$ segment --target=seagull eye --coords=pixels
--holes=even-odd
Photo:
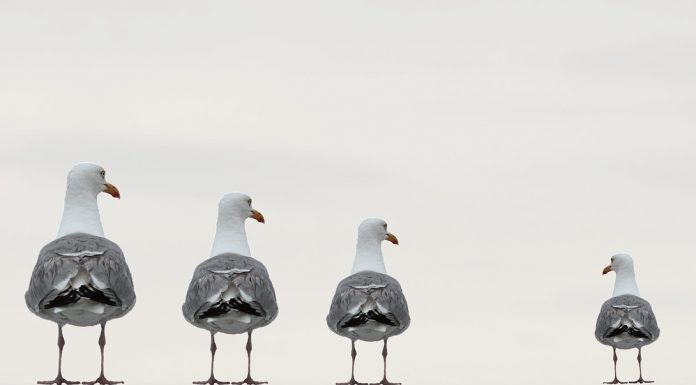
[[[383,228],[386,230],[387,228],[387,224],[383,224]]]
[[[100,173],[101,176],[104,177],[105,177],[105,172],[103,169]]]
[[[252,203],[252,200],[250,199],[248,199],[247,202],[250,207]]]

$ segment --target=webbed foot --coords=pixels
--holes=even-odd
[[[227,385],[231,383],[217,380],[215,377],[211,376],[208,380],[202,381],[193,381],[192,383],[196,385]]]
[[[123,381],[112,381],[107,379],[102,375],[100,375],[96,380],[92,381],[83,381],[82,384],[85,385],[93,385],[97,384],[104,385],[113,385],[122,384],[125,382]]]
[[[37,380],[37,384],[46,385],[73,385],[80,384],[80,381],[70,381],[63,378],[61,374],[59,374],[54,380],[38,381]]]
[[[257,381],[253,380],[250,376],[247,376],[244,380],[237,382],[230,382],[231,385],[245,385],[243,384],[250,385],[259,385],[268,384],[268,382],[266,381]]]

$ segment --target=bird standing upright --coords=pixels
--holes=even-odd
[[[659,337],[660,331],[650,304],[640,296],[635,277],[633,260],[628,254],[618,254],[611,257],[611,264],[603,269],[603,275],[613,271],[617,274],[612,297],[602,305],[596,324],[595,336],[598,341],[613,348],[614,373],[614,380],[603,383],[608,384],[626,383],[618,380],[616,366],[617,360],[616,349],[638,349],[639,379],[630,383],[653,383],[642,378],[642,360],[641,351],[642,347],[655,341]]]
[[[244,224],[246,218],[252,218],[261,223],[265,222],[264,217],[251,207],[251,198],[246,195],[238,193],[228,193],[223,196],[219,203],[217,228],[210,257],[196,267],[182,309],[185,319],[195,326],[208,330],[210,334],[211,366],[209,379],[205,381],[195,381],[194,384],[231,384],[216,380],[214,373],[214,361],[217,348],[215,341],[215,333],[238,334],[247,333],[247,375],[244,380],[231,383],[237,385],[246,384],[250,385],[265,384],[252,379],[250,373],[250,358],[252,347],[251,339],[253,330],[267,325],[273,321],[277,315],[278,311],[274,289],[265,266],[257,260],[251,257]]]
[[[386,385],[401,385],[387,381],[386,373],[387,343],[388,338],[402,333],[409,327],[410,319],[407,304],[400,285],[397,280],[386,274],[380,243],[385,240],[398,245],[397,237],[387,231],[387,223],[380,219],[371,218],[363,221],[359,226],[357,246],[352,273],[338,284],[327,318],[327,325],[332,331],[351,340],[351,350],[352,364],[350,381],[343,383],[337,383],[337,385],[366,385],[356,381],[354,374],[356,352],[355,340],[370,341],[383,340],[383,379],[377,384]]]
[[[93,381],[82,382],[88,385],[100,384],[107,385],[122,383],[122,381],[108,381],[104,375],[104,364],[105,328],[107,321],[121,317],[130,311],[135,303],[135,294],[131,275],[123,254],[118,245],[104,237],[97,201],[97,194],[104,192],[116,198],[121,198],[118,189],[106,181],[104,168],[95,164],[79,163],[72,168],[68,174],[64,210],[57,238],[43,247],[39,254],[25,298],[28,308],[39,317],[56,322],[58,326],[58,374],[54,380],[38,381],[39,384],[76,384],[80,382],[64,380],[62,373],[62,353],[65,342],[62,331],[63,325],[86,326],[101,325],[99,343],[101,355],[101,369],[99,377]]]

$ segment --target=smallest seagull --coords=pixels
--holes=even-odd
[[[633,260],[628,254],[618,254],[611,257],[611,264],[603,269],[603,275],[613,271],[617,274],[612,297],[603,304],[597,320],[595,335],[598,342],[613,347],[614,379],[603,384],[626,384],[618,380],[616,369],[617,358],[616,349],[638,349],[639,378],[629,383],[653,383],[642,378],[642,363],[641,348],[657,340],[660,333],[655,316],[648,301],[640,297],[636,281]]]

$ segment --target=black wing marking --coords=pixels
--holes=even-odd
[[[385,314],[372,310],[367,313],[369,319],[391,326],[398,326],[399,324],[393,314],[389,313]]]
[[[90,299],[96,302],[113,306],[121,306],[120,302],[110,289],[105,290],[103,291],[94,287],[94,286],[90,284],[79,287],[79,292],[82,296]]]
[[[604,338],[611,338],[619,335],[624,333],[628,333],[632,337],[636,338],[640,338],[651,339],[651,337],[642,330],[634,327],[630,327],[627,325],[621,325],[619,327],[607,330],[608,331],[604,334]]]
[[[398,326],[399,324],[394,315],[390,313],[384,314],[374,310],[371,310],[366,313],[361,311],[340,325],[341,328],[354,327],[362,325],[366,323],[371,320],[387,325],[392,326]]]
[[[260,317],[264,317],[264,313],[258,304],[246,302],[239,298],[238,296],[227,301],[219,301],[204,312],[200,314],[199,318],[202,319],[223,315],[232,310],[236,310],[240,312]]]
[[[261,317],[265,316],[265,315],[261,308],[256,303],[252,303],[246,302],[238,297],[237,298],[233,298],[229,300],[229,302],[232,308],[241,312]]]
[[[368,322],[367,314],[360,312],[354,316],[341,324],[339,328],[343,328],[354,327],[362,325]]]
[[[61,307],[69,305],[77,302],[81,297],[77,291],[73,289],[69,289],[62,292],[50,301],[44,305],[43,304],[43,309],[49,309],[57,307]]]
[[[199,315],[198,319],[203,319],[220,316],[225,314],[229,312],[231,308],[227,302],[220,301],[215,304]]]
[[[103,291],[94,287],[94,286],[90,284],[88,285],[83,285],[78,288],[69,288],[59,294],[54,298],[43,306],[44,309],[48,309],[65,306],[76,303],[84,297],[96,302],[112,306],[120,306],[120,303],[113,293],[107,293],[111,290]]]

